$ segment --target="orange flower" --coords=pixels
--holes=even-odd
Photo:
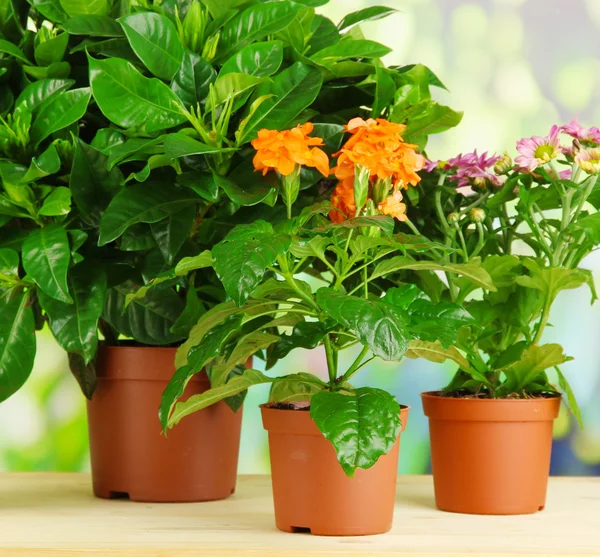
[[[324,145],[323,139],[316,137],[308,137],[315,127],[309,122],[289,130],[280,131],[263,129],[258,132],[258,136],[251,143],[256,150],[253,162],[256,171],[262,171],[264,176],[271,169],[278,171],[282,176],[288,176],[297,170],[297,166],[306,166],[315,168],[326,177],[330,175],[329,159],[326,153],[317,147]]]
[[[339,182],[332,196],[331,201],[335,209],[329,212],[329,218],[334,222],[339,223],[355,216],[356,210],[356,206],[354,194],[354,177],[352,176]]]
[[[406,205],[400,202],[403,198],[401,191],[395,191],[392,195],[388,197],[378,205],[379,210],[385,215],[391,216],[402,222],[407,221],[406,210]]]

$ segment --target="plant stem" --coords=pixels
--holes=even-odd
[[[541,318],[537,328],[536,334],[533,340],[533,344],[538,344],[541,339],[544,330],[547,324],[549,318],[551,306],[551,301],[550,296],[547,296],[544,303],[544,306]]]
[[[330,388],[335,388],[337,376],[337,354],[331,342],[331,339],[329,333],[324,337],[324,344],[326,355],[328,369]]]
[[[362,366],[362,361],[369,351],[368,346],[363,346],[363,348],[355,360],[343,376],[342,375],[337,383],[342,384],[350,379]]]

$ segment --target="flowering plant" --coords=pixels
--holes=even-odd
[[[263,220],[237,226],[204,257],[212,259],[212,265],[230,299],[205,313],[191,331],[189,339],[179,348],[176,359],[177,371],[163,395],[159,414],[164,428],[172,427],[187,415],[242,392],[252,385],[271,383],[270,401],[280,403],[310,400],[310,415],[326,438],[332,442],[344,471],[351,476],[357,467],[368,468],[393,447],[400,429],[400,408],[393,395],[372,387],[353,388],[351,381],[355,373],[374,357],[399,361],[413,340],[436,342],[449,349],[456,343],[459,329],[474,322],[471,316],[456,304],[446,301],[435,303],[414,285],[406,284],[388,289],[383,297],[374,287],[378,278],[385,276],[389,261],[402,260],[404,270],[434,269],[456,274],[482,287],[493,288],[488,273],[471,265],[434,263],[429,256],[436,250],[446,252],[444,245],[394,231],[395,221],[387,212],[404,221],[404,211],[398,207],[402,187],[420,182],[417,172],[426,161],[400,135],[406,127],[383,120],[353,120],[345,128],[351,136],[336,155],[335,175],[341,180],[333,196],[334,202],[320,201],[301,210],[296,216],[273,225]],[[322,141],[312,135],[312,124],[305,124],[288,131],[261,130],[254,142],[256,169],[265,173],[276,171],[281,178],[284,198],[289,199],[288,212],[297,192],[295,179],[304,164],[314,166],[328,176],[330,163],[320,148]],[[321,344],[325,348],[328,376],[327,380],[305,372],[272,378],[253,368],[233,377],[230,372],[252,354],[262,354],[268,367],[297,347],[313,349]],[[212,389],[178,403],[189,379],[207,367]],[[363,348],[347,370],[338,370],[338,352],[355,345]],[[354,200],[351,204],[348,189],[352,189]]]
[[[412,353],[439,362],[452,358],[459,366],[459,371],[445,390],[446,394],[500,398],[554,395],[557,391],[546,371],[553,369],[573,411],[578,415],[577,405],[560,366],[570,359],[559,344],[542,344],[543,334],[550,320],[552,304],[560,292],[587,284],[592,289],[592,302],[596,296],[591,272],[579,266],[585,257],[600,244],[600,191],[596,182],[600,168],[600,129],[584,128],[576,120],[564,126],[553,126],[548,136],[527,138],[517,141],[518,155],[513,163],[508,153],[501,157],[474,152],[445,161],[426,163],[431,174],[419,183],[418,194],[410,198],[408,225],[417,232],[445,246],[448,250],[434,252],[436,261],[479,266],[489,272],[494,288],[476,288],[475,284],[447,274],[444,281],[432,273],[409,276],[402,270],[385,278],[386,285],[407,281],[417,283],[434,301],[446,300],[463,305],[477,321],[460,331],[455,346],[449,349],[426,342],[413,343]]]

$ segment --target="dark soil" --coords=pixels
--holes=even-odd
[[[491,396],[488,392],[484,391],[474,392],[463,390],[449,392],[447,391],[440,391],[436,394],[441,397],[452,398],[475,399],[507,400],[546,399],[560,397],[559,393],[546,392],[534,393],[513,393],[506,397],[499,398]]]
[[[278,402],[280,403],[273,403],[268,405],[269,408],[276,409],[289,410],[304,411],[308,411],[310,410],[310,406],[305,406],[299,407],[297,406],[293,403],[284,403]]]

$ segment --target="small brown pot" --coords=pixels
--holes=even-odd
[[[440,510],[460,513],[505,515],[534,513],[544,509],[551,457],[553,420],[558,417],[561,397],[524,399],[477,399],[442,397],[437,392],[422,393],[424,413],[429,419],[432,465],[436,502]]]
[[[96,497],[107,498],[128,496],[131,500],[151,502],[187,502],[223,499],[232,494],[235,489],[240,437],[242,410],[234,413],[223,401],[187,417],[164,436],[158,419],[158,409],[163,391],[174,372],[175,348],[145,347],[100,347],[97,359],[98,383],[92,400],[88,402],[88,414],[93,490]],[[203,373],[195,376],[186,388],[185,398],[209,389],[208,377]]]
[[[358,469],[352,479],[346,476],[336,457],[334,448],[318,429],[308,411],[277,409],[262,404],[261,408],[264,427],[268,429],[276,525],[278,529],[287,532],[309,532],[314,535],[347,536],[385,533],[391,529],[394,509],[400,438],[399,437],[391,452],[381,457],[373,467],[367,470]],[[402,431],[406,426],[409,407],[401,407]]]

